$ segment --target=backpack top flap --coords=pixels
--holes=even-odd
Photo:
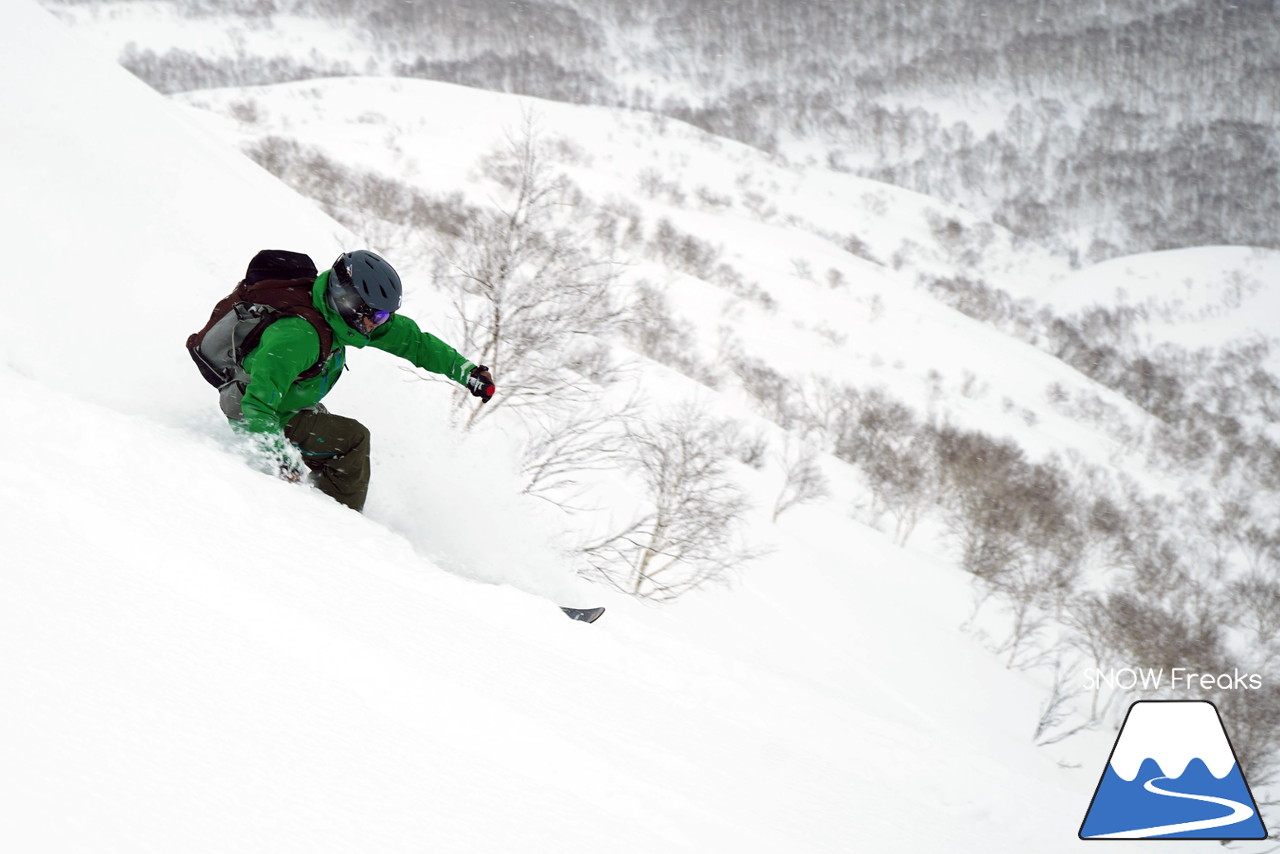
[[[311,258],[306,254],[282,250],[260,250],[249,262],[244,279],[246,285],[251,286],[263,280],[276,280],[283,281],[304,278],[310,278],[313,282],[319,274]]]
[[[313,282],[319,275],[309,255],[285,250],[261,250],[250,260],[245,277],[230,294],[216,304],[206,324],[187,339],[186,345],[189,351],[199,347],[209,329],[227,314],[238,302],[262,302],[248,294],[246,290],[266,280],[285,282],[305,278]],[[303,296],[284,296],[285,303],[301,303],[311,306],[310,290]]]

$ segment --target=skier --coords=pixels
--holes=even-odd
[[[364,507],[370,478],[369,430],[357,421],[329,413],[320,402],[343,374],[346,346],[370,346],[392,353],[423,369],[449,377],[488,403],[495,390],[489,369],[464,358],[455,349],[398,312],[403,290],[398,274],[386,260],[368,249],[341,254],[331,268],[318,274],[305,256],[268,249],[254,258],[244,282],[215,311],[205,328],[188,339],[188,347],[207,378],[221,389],[221,406],[234,428],[255,438],[286,480],[297,482],[303,474],[291,461],[286,442],[297,449],[317,488],[357,512]],[[246,312],[230,310],[254,301],[257,291],[245,290],[247,283],[260,288],[293,288],[304,303],[310,289],[309,305],[298,304],[251,320],[262,328],[257,343],[241,355],[236,350],[245,333],[241,330],[228,331],[234,323],[247,324]],[[307,260],[303,278],[277,282],[266,272],[255,277],[255,263],[278,263],[280,255]],[[226,318],[224,334],[218,335],[218,321]],[[223,345],[221,349],[209,345],[214,337]]]

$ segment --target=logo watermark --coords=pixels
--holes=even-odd
[[[1209,691],[1213,690],[1254,691],[1262,689],[1264,683],[1261,674],[1240,671],[1237,667],[1230,673],[1204,673],[1183,667],[1163,668],[1085,668],[1084,673],[1084,690],[1093,691],[1104,688],[1131,691],[1159,691],[1166,690]]]
[[[1215,704],[1201,700],[1143,700],[1131,704],[1078,834],[1081,839],[1180,839],[1259,840],[1268,836]]]

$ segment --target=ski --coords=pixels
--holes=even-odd
[[[582,621],[588,623],[592,623],[598,619],[605,611],[605,607],[600,607],[584,609],[578,609],[565,607],[561,607],[562,611],[573,620]]]

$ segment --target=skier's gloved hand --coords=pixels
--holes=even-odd
[[[473,368],[466,381],[466,386],[472,395],[481,398],[483,402],[488,402],[492,397],[495,391],[494,381],[487,366],[479,365]]]

